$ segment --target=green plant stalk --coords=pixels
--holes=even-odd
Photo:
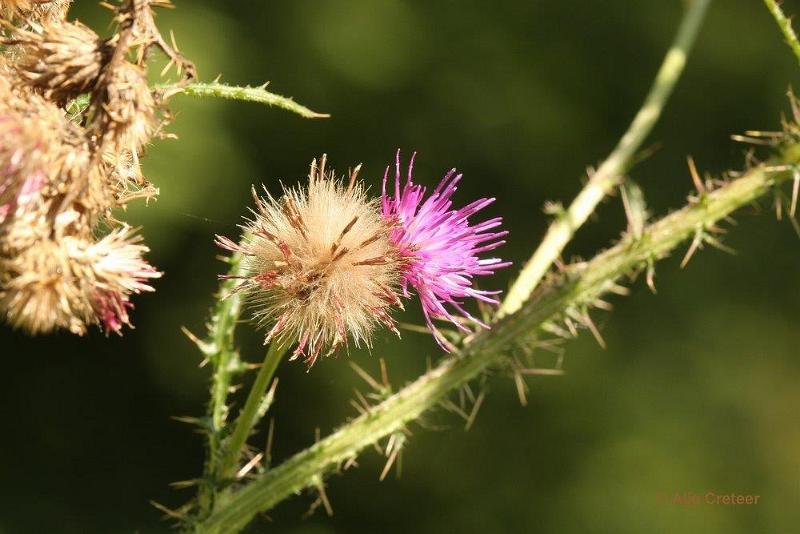
[[[255,102],[281,108],[299,115],[305,118],[330,118],[329,114],[315,112],[287,97],[266,91],[266,84],[257,87],[243,86],[231,86],[217,82],[207,83],[196,83],[169,85],[159,85],[158,88],[164,91],[166,97],[170,97],[176,94],[182,94],[200,97],[213,97],[236,100]]]
[[[587,183],[565,212],[557,215],[549,227],[541,243],[523,268],[520,274],[509,290],[498,312],[499,317],[514,313],[522,306],[562,252],[578,228],[582,226],[598,205],[621,181],[635,154],[659,118],[667,101],[683,71],[690,51],[711,0],[693,0],[684,15],[673,42],[664,59],[646,99],[627,130],[611,153],[591,176]]]
[[[252,481],[234,493],[206,519],[195,525],[195,532],[219,534],[238,532],[258,513],[267,511],[286,498],[306,488],[318,486],[323,475],[355,456],[363,449],[396,432],[504,358],[504,354],[518,338],[536,331],[545,324],[564,316],[568,310],[586,308],[614,287],[618,278],[636,273],[651,262],[666,256],[680,244],[719,222],[737,209],[749,204],[793,176],[789,169],[758,166],[713,192],[703,194],[685,207],[644,228],[639,237],[628,234],[617,244],[586,263],[569,267],[551,284],[543,286],[516,312],[498,321],[490,330],[481,332],[459,353],[446,358],[436,367],[383,402],[345,425],[329,436]],[[793,145],[784,152],[783,165],[797,165],[800,160],[800,146]]]
[[[217,474],[224,429],[228,413],[227,399],[234,376],[243,372],[243,365],[234,343],[235,330],[242,308],[242,295],[234,290],[239,281],[236,277],[245,275],[241,256],[235,253],[229,260],[231,277],[221,283],[215,307],[212,312],[206,341],[196,339],[196,344],[212,366],[210,399],[207,410],[207,454],[204,472],[205,482],[200,488],[198,499],[201,509],[210,511],[216,489]]]
[[[244,406],[238,416],[232,434],[224,443],[222,455],[219,465],[219,476],[221,480],[228,480],[232,478],[239,466],[239,462],[246,441],[255,425],[263,414],[260,410],[268,387],[279,364],[285,355],[289,345],[275,340],[269,347],[263,363],[260,367],[249,393]]]
[[[788,45],[789,45],[797,59],[800,63],[800,43],[792,27],[791,20],[785,16],[776,0],[764,0],[765,5],[772,15],[783,34]]]

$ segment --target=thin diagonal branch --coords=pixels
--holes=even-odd
[[[781,8],[776,0],[764,0],[765,5],[772,15],[783,34],[787,44],[789,45],[797,59],[800,63],[800,43],[792,27],[791,20],[785,16]]]
[[[628,129],[612,152],[594,173],[567,210],[553,221],[541,243],[524,267],[518,278],[509,290],[499,312],[500,317],[514,312],[521,307],[562,252],[576,231],[594,211],[597,205],[619,184],[633,157],[657,121],[685,66],[688,55],[702,22],[710,0],[693,0],[685,13],[672,45],[665,57],[646,99]]]

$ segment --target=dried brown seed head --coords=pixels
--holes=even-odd
[[[100,324],[107,332],[119,332],[125,324],[130,325],[128,311],[131,307],[130,294],[153,290],[146,282],[161,275],[141,258],[147,250],[129,227],[122,227],[96,242],[87,237],[68,236],[57,239],[41,240],[10,259],[0,259],[0,309],[10,324],[34,334],[45,333],[64,328],[80,335],[84,334],[89,325]]]
[[[104,93],[100,106],[97,110],[97,126],[104,137],[110,140],[109,149],[119,151],[128,150],[138,155],[156,132],[157,128],[157,105],[146,79],[144,70],[126,61],[125,61],[106,70],[100,82]]]
[[[81,289],[80,280],[73,276],[70,258],[61,244],[52,240],[42,240],[12,258],[0,260],[0,272],[3,278],[0,290],[0,308],[9,324],[27,331],[32,334],[48,333],[58,329],[66,329],[77,334],[85,334],[87,321],[91,320],[92,312],[91,304]]]
[[[33,23],[46,22],[65,19],[66,15],[72,0],[0,0],[0,14],[3,18],[10,19],[20,19]]]
[[[356,182],[354,173],[348,187],[326,171],[324,156],[320,165],[313,162],[307,188],[288,189],[280,199],[256,197],[255,217],[246,225],[241,245],[224,238],[217,238],[221,246],[242,253],[247,274],[239,287],[247,293],[259,325],[270,328],[266,341],[276,338],[280,342],[298,342],[295,356],[303,355],[311,365],[320,354],[329,353],[352,339],[356,345],[370,345],[374,327],[380,322],[396,331],[390,310],[400,302],[395,292],[400,270],[400,264],[389,241],[389,229],[380,217],[376,203],[367,199],[362,185]]]
[[[94,31],[80,23],[59,21],[29,30],[18,28],[12,30],[9,38],[5,40],[6,44],[16,46],[16,60],[13,65],[21,80],[37,90],[50,99],[62,104],[82,93],[89,92],[95,85],[103,67],[110,57],[110,50]]]
[[[20,219],[23,233],[27,232],[25,225],[31,223],[30,218],[41,216],[51,219],[62,209],[55,204],[71,192],[76,199],[76,204],[87,217],[87,224],[92,225],[98,217],[113,206],[113,196],[103,182],[107,179],[100,168],[91,165],[91,153],[81,128],[68,120],[60,107],[38,94],[11,84],[9,77],[1,76],[0,81],[0,239],[4,241],[4,248],[8,249],[8,242],[16,240],[8,226],[14,217]]]

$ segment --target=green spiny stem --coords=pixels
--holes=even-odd
[[[216,82],[208,83],[198,83],[181,84],[156,86],[163,91],[167,97],[177,94],[183,94],[200,97],[214,97],[260,103],[281,108],[299,115],[305,118],[329,118],[329,114],[315,112],[287,97],[266,91],[266,84],[258,87],[242,86],[230,86]]]
[[[233,255],[229,260],[229,277],[221,283],[215,307],[212,312],[208,327],[208,335],[205,341],[197,340],[197,344],[207,360],[211,363],[212,369],[210,400],[207,411],[207,427],[208,436],[206,465],[204,471],[206,481],[200,488],[198,499],[201,509],[210,512],[215,492],[215,483],[218,479],[218,464],[226,419],[228,414],[227,400],[233,378],[244,370],[238,351],[234,344],[235,328],[242,310],[242,296],[234,290],[239,281],[236,277],[244,274],[241,256]]]
[[[800,43],[792,27],[791,20],[785,16],[778,3],[776,0],[763,0],[766,6],[772,15],[778,25],[784,36],[787,44],[789,45],[797,59],[800,63]]]
[[[500,317],[517,311],[528,298],[562,252],[576,231],[594,211],[597,205],[619,184],[633,157],[657,121],[685,66],[688,55],[702,22],[710,0],[693,0],[686,11],[673,42],[664,59],[646,99],[627,130],[613,151],[594,173],[567,210],[553,221],[541,243],[524,267],[519,276],[509,290],[498,312]]]
[[[612,288],[620,277],[635,273],[654,260],[665,257],[680,244],[712,226],[739,208],[751,203],[794,175],[787,166],[797,165],[800,160],[800,145],[791,145],[780,162],[784,167],[759,166],[748,171],[740,177],[709,193],[705,193],[685,207],[644,228],[639,236],[627,235],[616,245],[584,264],[567,268],[553,283],[541,287],[518,311],[499,320],[490,330],[481,332],[459,353],[443,359],[439,365],[372,409],[343,426],[334,433],[247,484],[233,494],[205,520],[195,525],[195,532],[217,534],[239,532],[258,513],[267,511],[286,498],[319,483],[323,475],[355,456],[363,449],[396,432],[492,366],[501,362],[507,350],[520,338],[561,317],[571,309],[589,306]]]
[[[262,407],[265,394],[277,368],[288,348],[288,344],[275,341],[270,345],[263,363],[260,367],[249,393],[244,406],[238,416],[232,433],[223,445],[222,457],[219,462],[219,476],[221,480],[228,480],[233,477],[238,467],[245,443],[255,425],[263,415]]]

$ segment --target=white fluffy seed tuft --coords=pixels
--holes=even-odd
[[[292,358],[303,356],[311,366],[321,354],[328,354],[352,340],[356,346],[371,346],[371,334],[379,322],[398,333],[389,310],[400,303],[396,291],[401,262],[389,240],[389,228],[380,216],[376,202],[367,199],[363,186],[356,181],[358,166],[350,175],[347,185],[325,170],[326,160],[324,155],[319,164],[312,162],[307,188],[284,189],[284,195],[278,199],[271,196],[259,197],[254,190],[256,205],[253,218],[243,227],[244,235],[240,244],[218,236],[220,246],[243,254],[246,274],[238,288],[246,292],[258,325],[269,329],[265,342],[298,343]]]

